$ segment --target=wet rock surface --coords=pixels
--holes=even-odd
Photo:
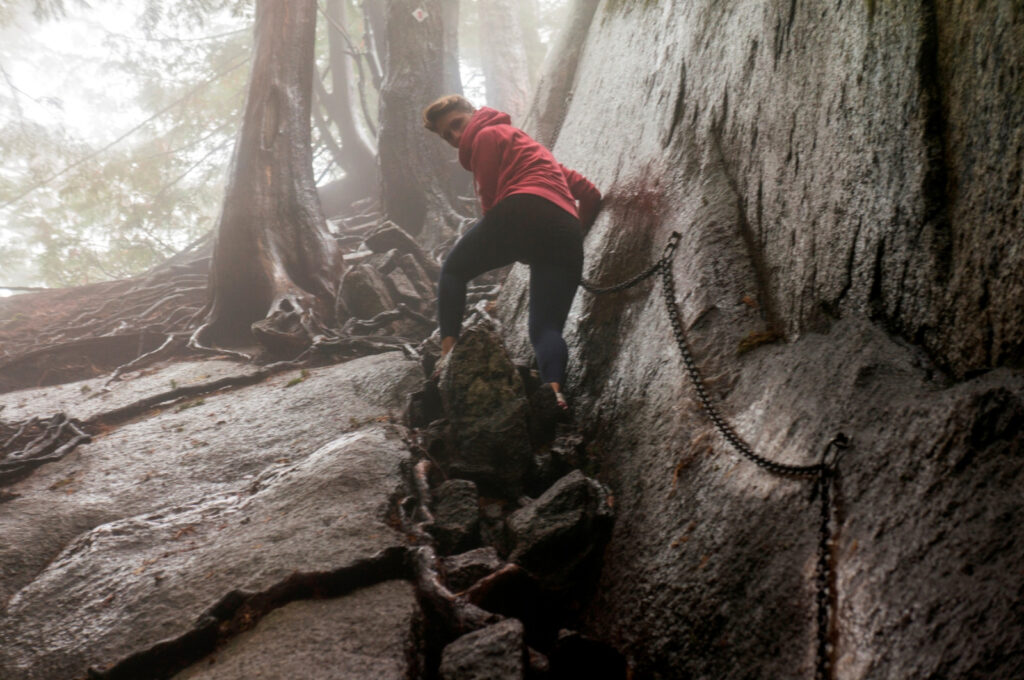
[[[1024,672],[1019,594],[1023,591],[1020,493],[1023,403],[1020,214],[1022,18],[1008,3],[743,3],[665,1],[601,3],[561,94],[546,98],[545,131],[560,161],[585,173],[605,192],[604,213],[587,237],[587,277],[616,282],[651,264],[674,229],[683,235],[673,268],[683,323],[712,395],[741,437],[772,460],[811,464],[838,429],[853,438],[835,483],[835,677],[1020,677]],[[457,420],[474,383],[443,375],[445,410],[427,388],[408,410],[414,461],[439,461],[428,488],[465,473],[481,490],[479,541],[494,551],[461,565],[418,552],[427,567],[443,564],[427,617],[439,633],[420,643],[427,674],[438,674],[444,646],[496,616],[515,617],[553,677],[813,677],[817,509],[806,481],[773,476],[735,455],[708,423],[682,373],[656,280],[612,297],[578,296],[566,328],[572,354],[568,391],[582,435],[559,443],[525,371],[481,367],[483,433]],[[153,678],[152,663],[189,646],[181,630],[241,633],[252,613],[289,616],[317,594],[353,597],[374,580],[408,577],[409,540],[433,546],[428,520],[408,487],[377,501],[400,519],[373,519],[345,555],[283,516],[296,504],[326,532],[348,526],[334,457],[315,453],[338,436],[379,436],[423,378],[393,354],[372,370],[349,366],[280,375],[252,390],[207,396],[145,414],[0,492],[0,676],[60,678],[84,675],[83,663],[121,662],[124,677]],[[545,546],[538,513],[550,486],[576,466],[613,489],[618,518],[604,556],[597,593],[568,602],[552,595],[541,559],[536,576],[508,557],[534,562],[524,537]],[[372,334],[430,332],[424,305],[436,267],[400,231],[374,228],[345,262],[376,272],[369,305],[347,329]],[[96,381],[3,396],[6,418],[65,410],[75,417],[126,397],[120,386],[78,409],[75,391]],[[498,305],[515,361],[529,363],[524,271],[518,267]],[[582,511],[569,506],[550,515],[572,528],[584,524]],[[152,374],[129,381],[182,381],[196,373]],[[488,339],[477,357],[498,357],[498,343]],[[422,602],[434,574],[416,574]],[[269,513],[237,524],[247,507]],[[171,641],[161,657],[151,654],[154,640]],[[409,487],[408,460],[394,478]]]
[[[528,425],[528,405],[518,371],[511,362],[500,336],[485,327],[473,327],[464,332],[453,350],[441,363],[439,389],[445,415],[453,433],[455,447],[445,464],[450,475],[473,480],[487,493],[508,497],[517,497],[523,486],[523,481],[530,467],[532,454]]]
[[[1021,432],[994,434],[981,446],[968,442],[969,422],[986,421],[988,408],[1006,414],[1024,399],[1024,381],[1003,372],[953,387],[927,380],[921,358],[869,325],[851,321],[838,323],[828,335],[811,335],[792,345],[765,348],[746,360],[724,407],[752,447],[783,462],[811,463],[838,429],[853,437],[854,447],[843,456],[836,492],[838,511],[834,552],[838,606],[837,677],[928,676],[970,677],[999,657],[997,675],[1014,674],[1017,662],[1003,652],[1018,645],[1023,632],[1013,624],[966,635],[965,621],[1014,621],[1011,604],[1000,594],[1019,589],[1022,581],[1008,570],[1024,551],[1018,536],[1004,528],[1021,517],[1010,487],[1020,483]],[[606,440],[613,448],[604,462],[616,491],[619,519],[605,557],[605,571],[589,619],[599,637],[644,630],[623,648],[637,667],[731,676],[751,669],[738,660],[762,657],[759,677],[774,677],[787,665],[812,674],[815,627],[813,570],[819,508],[809,499],[810,483],[777,477],[736,456],[695,409],[668,420],[664,415],[672,404],[693,400],[683,389],[672,396],[668,377],[655,386],[665,397],[631,413],[630,423]],[[708,650],[727,645],[737,656],[712,655]],[[631,402],[641,396],[626,388],[614,396]],[[984,571],[974,565],[980,553],[991,561]],[[774,661],[769,649],[777,650],[790,661]],[[764,630],[764,634],[746,638],[740,630]],[[666,441],[685,441],[681,448],[665,446]]]
[[[396,431],[377,426],[341,436],[298,462],[271,465],[250,482],[212,496],[128,518],[106,522],[76,538],[8,602],[0,629],[6,642],[0,664],[6,676],[30,679],[77,677],[88,665],[103,669],[164,640],[183,638],[216,610],[225,610],[216,618],[229,618],[250,599],[270,596],[277,589],[301,589],[302,581],[320,578],[361,584],[377,574],[395,576],[404,538],[386,524],[388,500],[404,486],[401,464],[407,453]]]
[[[536,447],[549,442],[554,438],[560,424],[568,423],[572,418],[558,403],[552,389],[546,384],[539,384],[539,378],[535,378],[533,382],[537,385],[532,390],[526,389],[529,395],[529,425],[530,439]]]
[[[339,309],[344,314],[343,318],[352,317],[368,320],[395,307],[395,303],[390,294],[384,278],[375,267],[368,264],[360,264],[350,269],[343,278],[338,291]]]
[[[431,530],[438,543],[438,548],[442,554],[449,554],[470,548],[477,542],[479,530],[479,500],[476,485],[469,480],[453,479],[443,483],[434,490],[434,505],[433,512],[435,520]]]
[[[587,477],[579,470],[574,470],[549,488],[541,496],[510,515],[507,520],[512,549],[509,559],[555,586],[564,586],[572,582],[573,573],[592,556],[594,550],[603,546],[611,529],[613,514],[610,503],[610,491],[600,483]]]
[[[126,380],[106,385],[109,375],[42,388],[28,389],[0,394],[0,417],[9,421],[24,420],[43,413],[62,412],[70,413],[80,419],[85,420],[95,415],[121,407],[158,392],[167,392],[182,386],[195,385],[223,378],[256,373],[258,367],[225,360],[210,359],[177,362],[157,369],[147,370]]]
[[[488,546],[444,558],[443,564],[447,583],[452,590],[456,592],[465,590],[483,578],[498,570],[504,563],[493,546]]]
[[[385,420],[400,412],[404,392],[416,384],[418,369],[416,364],[393,352],[309,372],[305,378],[299,371],[281,373],[256,386],[192,399],[163,409],[156,408],[143,418],[96,438],[88,447],[78,449],[60,462],[43,466],[29,478],[5,489],[19,497],[0,505],[0,527],[6,539],[0,547],[0,598],[8,597],[48,563],[71,539],[99,524],[213,496],[249,482],[269,466],[298,461],[340,434],[378,419]],[[16,403],[36,403],[32,391],[3,395]],[[152,378],[157,389],[183,376],[172,366],[169,378]],[[140,393],[130,380],[117,387],[129,391],[133,401]]]
[[[507,619],[501,622],[461,637],[444,648],[440,671],[442,680],[520,680],[524,679],[525,661],[524,631],[522,623],[515,619]]]
[[[252,630],[241,634],[209,658],[174,676],[174,680],[279,680],[283,678],[314,678],[318,680],[349,680],[353,679],[402,680],[415,676],[416,668],[409,658],[418,645],[411,635],[418,610],[412,585],[404,581],[389,581],[362,589],[333,600],[309,600],[288,604],[268,614]]]
[[[520,375],[491,329],[478,343],[471,328],[464,349],[489,357],[484,369],[466,370],[472,380],[424,381],[420,364],[395,353],[374,355],[336,366],[255,375],[259,380],[149,407],[108,423],[92,442],[6,486],[0,507],[0,526],[10,540],[0,548],[5,607],[0,622],[0,675],[25,680],[78,678],[87,672],[98,678],[242,678],[315,673],[327,677],[439,677],[444,647],[479,627],[490,631],[450,661],[445,674],[509,672],[511,678],[546,669],[556,626],[575,620],[583,590],[567,595],[553,573],[578,574],[582,555],[596,554],[607,535],[597,529],[584,538],[576,529],[593,519],[595,500],[585,492],[601,486],[578,472],[536,501],[524,496],[512,502],[509,491],[545,485],[531,464],[536,454],[574,447],[568,429],[553,441],[531,442],[528,422],[533,418]],[[431,447],[457,460],[461,445],[479,446],[491,433],[463,418],[461,442],[444,419],[409,432],[394,423],[403,406],[406,417],[443,414],[446,402],[467,405],[465,412],[480,419],[486,405],[512,405],[517,443],[524,455],[513,476],[505,465],[499,496],[480,497],[476,483],[433,465]],[[219,380],[231,371],[215,363],[206,373],[189,364],[154,369],[114,385],[105,402],[116,409],[177,380]],[[509,514],[529,515],[534,505],[547,523],[520,519],[514,536],[534,541],[521,551],[538,575],[509,560]],[[23,410],[62,394],[73,413],[75,385],[10,395]],[[522,622],[513,645],[499,622],[523,615],[540,648],[525,653]],[[404,578],[408,584],[375,585]]]
[[[1005,3],[903,5],[852,2],[835,5],[674,2],[602,3],[575,74],[578,82],[553,152],[560,161],[583,172],[605,192],[603,213],[587,237],[585,276],[605,286],[622,280],[654,263],[672,231],[682,233],[673,269],[683,327],[721,412],[755,451],[780,462],[813,463],[838,430],[852,437],[835,490],[835,677],[1013,677],[1024,672],[1019,653],[1024,627],[1007,595],[1024,589],[1019,522],[1021,429],[998,425],[1022,403],[1020,276],[1018,239],[1020,194],[1005,193],[1022,151],[1022,98],[988,80],[1020,67],[1021,54],[983,36],[1021,37],[1024,23]],[[814,677],[814,570],[818,515],[809,482],[775,476],[739,457],[711,426],[684,374],[656,279],[615,296],[577,295],[566,329],[571,355],[567,394],[615,499],[618,517],[583,632],[615,642],[636,677]],[[526,271],[517,267],[497,306],[514,360],[528,360]],[[631,120],[632,135],[621,136],[621,120]],[[593,154],[594,138],[609,142]]]
[[[401,438],[386,423],[400,411],[407,392],[419,383],[419,365],[392,352],[326,368],[281,373],[253,386],[204,396],[150,412],[81,446],[61,461],[40,466],[30,477],[7,487],[0,508],[0,555],[3,649],[0,653],[0,676],[15,678],[76,678],[90,665],[104,666],[197,627],[201,614],[233,593],[257,594],[265,590],[300,588],[291,574],[328,574],[333,580],[361,582],[376,564],[382,577],[395,570],[393,549],[405,541],[384,523],[389,496],[405,483],[399,464],[408,456]],[[176,381],[208,380],[227,366],[213,362],[203,371],[200,363],[187,363],[114,385],[104,403],[116,407]],[[74,413],[75,384],[7,394],[4,399],[26,409],[47,401],[55,390]],[[87,393],[77,390],[84,408],[95,408]]]
[[[412,431],[413,450],[420,459],[415,467],[421,509],[411,513],[404,504],[404,528],[411,534],[427,535],[440,553],[468,550],[439,560],[437,568],[442,587],[432,589],[429,599],[436,624],[427,648],[428,668],[440,668],[441,677],[522,677],[528,665],[531,676],[550,672],[546,654],[555,648],[559,628],[577,623],[581,603],[589,599],[613,516],[607,489],[575,467],[587,464],[582,433],[566,423],[531,441],[528,423],[542,416],[526,397],[522,376],[530,370],[510,364],[502,340],[487,326],[469,326],[441,367],[438,387],[429,382],[412,396],[405,415],[421,424]],[[435,420],[422,427],[423,415],[435,408],[440,401],[446,415],[476,434],[496,421],[499,432],[509,433],[508,419],[494,419],[491,408],[513,408],[517,446],[525,450],[527,464],[501,470],[505,482],[500,488],[477,468],[461,469],[450,461],[459,461],[485,437],[494,437],[495,431],[461,439],[448,420]],[[466,631],[456,603],[462,600],[519,626],[511,664],[506,630],[473,613],[474,626],[486,628],[452,641]],[[533,461],[545,455],[550,463],[545,470],[568,472],[563,479],[540,475]],[[527,654],[522,643],[523,630],[535,646]],[[534,499],[517,493],[529,487],[541,497]],[[465,477],[482,480],[479,498],[476,485]],[[454,410],[453,404],[464,405],[464,411]],[[481,423],[482,414],[493,417]]]

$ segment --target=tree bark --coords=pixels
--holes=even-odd
[[[385,3],[386,47],[385,79],[381,90],[378,147],[382,203],[385,216],[419,239],[424,246],[431,247],[443,242],[460,219],[452,208],[454,176],[464,175],[451,149],[423,129],[420,115],[423,107],[441,95],[461,91],[461,87],[454,88],[452,63],[457,49],[453,29],[457,24],[458,0],[389,0]],[[421,22],[414,14],[417,9],[427,13]]]
[[[523,39],[523,44],[526,56],[530,89],[531,93],[536,82],[546,51],[545,47],[541,40],[539,32],[540,12],[538,0],[523,0],[519,5],[519,18]]]
[[[375,87],[379,92],[382,86],[386,57],[386,48],[382,37],[386,31],[386,21],[383,3],[379,0],[362,0],[361,5],[364,18],[364,41],[367,51],[367,63],[370,67]]]
[[[332,87],[329,114],[338,128],[346,158],[354,170],[366,173],[371,183],[375,178],[374,170],[376,157],[371,141],[367,139],[357,123],[356,102],[353,95],[357,92],[357,85],[354,81],[353,64],[361,58],[357,55],[349,55],[348,50],[356,46],[337,27],[346,25],[345,0],[328,0],[327,11],[332,20],[329,27],[328,37],[329,57],[331,67]],[[344,169],[349,173],[349,165],[344,165]]]
[[[209,310],[205,322],[192,338],[194,343],[210,342],[227,346],[252,345],[256,339],[276,354],[299,350],[318,326],[332,321],[335,285],[340,264],[339,249],[329,233],[318,201],[312,171],[310,116],[317,0],[260,0],[257,5],[254,57],[243,122],[234,151],[229,181],[217,229],[209,282]]]
[[[545,59],[529,110],[522,127],[536,139],[549,148],[554,146],[573,94],[577,67],[588,32],[600,0],[574,0],[565,25],[558,34]]]
[[[329,216],[342,213],[353,201],[373,195],[376,188],[376,154],[357,123],[353,60],[362,59],[357,55],[350,56],[349,52],[354,46],[349,38],[339,27],[346,26],[345,0],[328,0],[326,11],[329,18],[328,39],[331,86],[331,92],[318,85],[315,90],[331,122],[335,124],[341,142],[333,145],[331,151],[335,161],[345,173],[345,177],[318,189],[323,210]],[[322,131],[330,136],[330,129]]]
[[[520,125],[528,107],[530,86],[528,62],[520,19],[520,9],[517,2],[512,0],[489,0],[477,3],[479,14],[479,42],[488,104],[511,115],[513,124]]]

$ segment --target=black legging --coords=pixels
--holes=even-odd
[[[582,233],[579,221],[569,213],[544,198],[529,194],[517,194],[503,199],[461,237],[445,259],[440,276],[438,309],[441,337],[458,337],[464,312],[467,282],[483,273],[519,261],[530,266],[529,336],[535,351],[542,381],[564,384],[568,353],[562,330],[581,279],[583,260]]]

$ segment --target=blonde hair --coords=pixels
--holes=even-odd
[[[455,94],[451,94],[440,97],[423,110],[423,122],[426,129],[432,132],[437,132],[436,126],[438,121],[446,114],[452,111],[463,111],[471,113],[476,110],[472,103],[461,95]]]

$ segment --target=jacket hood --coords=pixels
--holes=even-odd
[[[470,164],[473,142],[476,136],[482,128],[498,125],[511,125],[511,119],[509,114],[487,107],[482,107],[474,113],[461,137],[459,147],[459,162],[466,170],[471,170]]]

